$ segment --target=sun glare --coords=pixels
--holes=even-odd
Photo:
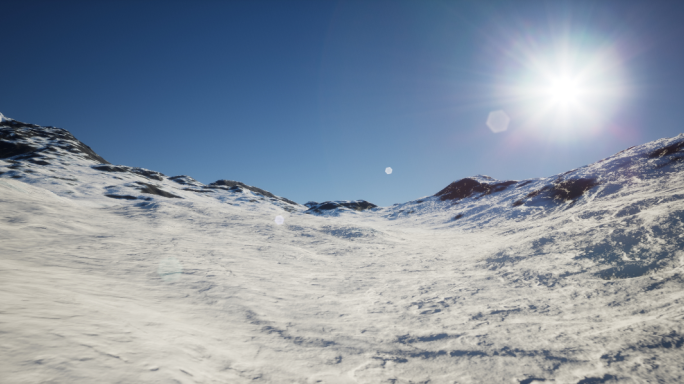
[[[512,59],[517,69],[506,73],[507,79],[501,83],[501,105],[509,104],[508,109],[519,127],[528,127],[535,131],[539,129],[556,134],[564,132],[575,136],[589,130],[600,129],[614,115],[620,100],[628,95],[625,75],[622,70],[622,61],[614,46],[608,43],[591,45],[585,41],[576,41],[567,36],[546,44],[530,43],[530,39],[513,43],[507,57]]]
[[[548,94],[554,102],[565,104],[568,104],[578,102],[578,97],[581,91],[579,86],[575,80],[567,77],[561,77],[552,81],[547,90]]]

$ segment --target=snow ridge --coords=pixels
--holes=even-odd
[[[157,198],[178,198],[191,200],[213,198],[221,202],[232,204],[253,203],[268,203],[290,212],[306,209],[292,200],[277,196],[265,190],[238,182],[223,180],[205,185],[187,176],[168,177],[162,173],[142,168],[111,164],[64,129],[52,127],[46,127],[5,119],[0,124],[0,157],[6,164],[4,170],[0,166],[0,175],[14,178],[41,185],[51,184],[53,188],[71,196],[95,200],[101,197],[118,200],[122,203],[138,201],[148,202]],[[56,182],[61,179],[67,183]],[[108,204],[101,201],[97,204]],[[81,175],[77,179],[74,175]]]

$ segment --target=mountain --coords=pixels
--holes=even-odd
[[[420,215],[419,221],[444,222],[446,226],[470,229],[503,226],[515,223],[549,222],[546,235],[533,240],[529,246],[539,251],[546,250],[559,238],[574,240],[571,247],[580,253],[574,258],[592,260],[596,265],[606,267],[596,274],[603,278],[621,278],[642,276],[678,261],[676,252],[684,248],[681,232],[682,213],[677,209],[667,209],[672,205],[678,207],[684,197],[684,193],[679,188],[684,165],[684,134],[671,139],[664,139],[627,149],[590,165],[547,178],[517,181],[498,181],[484,175],[455,181],[433,196],[392,207],[386,215],[389,219]],[[504,264],[514,262],[503,252],[501,257],[490,259]],[[576,227],[576,223],[583,223],[584,227],[569,231],[563,228]],[[643,211],[660,212],[656,215],[639,214]],[[668,244],[654,245],[666,238]],[[519,261],[523,256],[515,256]]]
[[[289,199],[277,196],[267,191],[235,181],[221,180],[205,185],[185,175],[169,177],[161,173],[142,168],[111,164],[64,129],[24,123],[3,116],[0,126],[0,157],[7,165],[0,171],[1,175],[44,186],[49,184],[72,197],[90,199],[102,196],[114,199],[151,201],[154,196],[167,198],[194,199],[200,196],[216,199],[223,202],[233,203],[243,201],[260,204],[267,203],[291,212],[305,208]],[[68,183],[56,183],[55,180],[62,180]],[[62,184],[60,189],[56,184]]]
[[[25,178],[34,182],[41,182],[45,175],[44,171],[55,172],[51,165],[75,167],[81,173],[85,172],[86,183],[91,187],[98,182],[91,178],[98,172],[89,172],[88,167],[97,171],[122,174],[107,183],[115,185],[104,187],[107,191],[103,195],[110,198],[129,200],[149,200],[151,194],[167,198],[184,198],[183,192],[168,192],[168,190],[181,190],[216,198],[222,201],[226,196],[222,191],[230,192],[229,196],[242,198],[252,202],[267,201],[290,212],[304,209],[298,203],[283,197],[277,196],[258,187],[250,186],[238,181],[221,180],[205,185],[186,175],[168,177],[162,173],[141,168],[118,165],[112,165],[64,129],[49,126],[45,127],[21,122],[3,117],[0,121],[0,159],[5,159],[12,164],[6,173],[12,178]],[[322,203],[316,203],[316,207],[309,207],[308,213],[317,213],[349,209],[357,211],[377,207],[373,204],[361,200],[352,202],[329,201]],[[126,175],[127,184],[115,180],[122,180],[121,175]],[[57,178],[50,174],[47,178]]]
[[[121,382],[242,383],[600,383],[683,382],[684,334],[682,295],[684,280],[684,135],[636,146],[589,165],[554,176],[527,180],[497,180],[481,175],[456,180],[434,194],[390,207],[378,207],[362,200],[299,204],[237,181],[220,180],[207,186],[186,175],[169,177],[153,170],[110,164],[63,129],[25,124],[4,117],[0,125],[0,352],[0,376],[7,382],[117,383]]]

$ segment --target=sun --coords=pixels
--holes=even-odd
[[[567,76],[562,76],[552,80],[547,87],[546,92],[552,102],[565,105],[572,104],[579,102],[579,97],[582,91],[581,87],[578,83],[578,81]]]
[[[505,102],[509,103],[518,120],[518,126],[530,127],[533,131],[539,129],[549,132],[579,134],[584,131],[599,129],[612,117],[620,101],[626,97],[627,91],[625,76],[621,68],[621,61],[618,54],[608,47],[592,49],[567,42],[556,46],[531,47],[522,54],[516,57],[518,70],[507,74],[508,79],[503,81],[500,94]]]

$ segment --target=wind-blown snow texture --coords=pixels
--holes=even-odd
[[[371,207],[359,202],[325,202],[303,206],[244,183],[224,180],[206,186],[188,176],[171,177],[145,169],[110,164],[63,129],[25,124],[6,118],[0,125],[0,381],[10,383],[428,383],[603,383],[684,382],[684,338],[682,301],[684,294],[684,172],[684,135],[636,146],[590,165],[552,177],[520,181],[498,181],[482,175],[456,181],[437,194],[390,207]],[[285,217],[285,225],[274,224],[276,215]],[[312,209],[330,203],[333,209]]]

